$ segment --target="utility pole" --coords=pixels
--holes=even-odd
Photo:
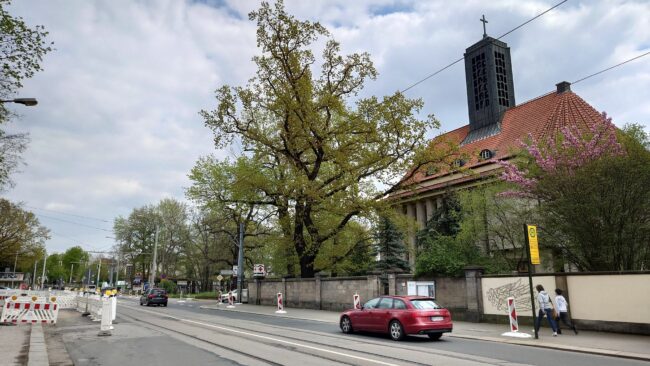
[[[98,270],[97,277],[96,288],[100,288],[100,282],[99,284],[100,279],[101,267],[101,257],[99,257]]]
[[[155,283],[156,270],[157,264],[157,250],[158,242],[159,228],[156,224],[155,239],[153,258],[151,271],[150,278],[150,288],[153,288]]]
[[[15,258],[14,266],[13,270],[14,274],[16,273],[17,261],[18,256],[18,252],[17,251]]]
[[[32,286],[36,291],[36,277],[37,265],[38,261],[36,258],[34,266],[34,271],[32,277]]]
[[[45,253],[44,259],[44,263],[42,272],[41,283],[41,289],[44,289],[45,281],[44,283],[45,279],[46,264],[47,260],[47,253]]]
[[[240,222],[239,231],[239,253],[238,257],[237,280],[237,302],[240,303],[242,302],[242,297],[244,270],[244,224]]]
[[[70,277],[69,281],[70,285],[72,283],[73,271],[74,267],[74,263],[71,263]]]

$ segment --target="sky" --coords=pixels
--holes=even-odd
[[[222,85],[243,86],[256,70],[251,58],[261,52],[256,48],[255,27],[246,14],[259,7],[259,1],[245,0],[110,0],[15,0],[9,12],[23,17],[29,25],[45,25],[55,49],[42,60],[44,70],[26,82],[18,96],[38,98],[37,107],[12,106],[20,117],[7,127],[10,132],[27,132],[32,140],[23,156],[25,165],[13,177],[16,185],[0,195],[37,214],[41,223],[52,231],[46,247],[51,254],[78,245],[90,251],[111,250],[113,220],[138,208],[170,197],[186,202],[184,191],[191,184],[187,176],[199,157],[212,154],[220,158],[237,156],[238,148],[215,150],[210,130],[205,127],[198,111],[215,109],[214,91]],[[496,38],[559,2],[555,0],[434,1],[410,0],[286,0],[286,9],[300,19],[321,22],[341,44],[343,53],[369,52],[380,76],[367,84],[362,94],[382,96],[402,90],[463,56],[464,50],[482,38],[482,14],[488,19],[487,34]],[[558,81],[572,82],[650,50],[650,1],[571,0],[503,38],[511,48],[516,100],[518,104],[554,90]],[[631,122],[643,124],[650,133],[650,55],[571,86],[573,90],[599,111],[607,111],[618,127]],[[464,68],[461,62],[407,91],[407,96],[424,100],[423,115],[434,114],[441,122],[441,130],[429,132],[431,136],[468,124]]]

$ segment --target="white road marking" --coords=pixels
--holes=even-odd
[[[216,325],[176,317],[166,313],[165,317],[171,318],[183,322],[206,326],[230,332],[273,341],[313,350],[337,355],[374,363],[389,366],[397,366],[399,365],[376,360],[335,351],[325,349],[280,339],[247,332]],[[158,313],[148,310],[131,307],[132,309],[150,313],[154,315],[159,315],[162,313]]]

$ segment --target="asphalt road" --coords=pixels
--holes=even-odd
[[[201,309],[198,303],[179,303],[171,299],[168,307],[140,307],[137,300],[121,298],[118,307],[118,323],[112,337],[101,338],[96,335],[98,326],[87,326],[90,331],[70,332],[62,339],[76,365],[129,365],[143,362],[156,365],[194,365],[205,364],[228,365],[478,365],[540,365],[547,366],[570,365],[574,366],[647,365],[645,362],[586,354],[449,337],[444,337],[439,341],[432,341],[427,337],[409,337],[403,342],[394,342],[386,336],[370,334],[343,335],[335,324],[246,313]]]

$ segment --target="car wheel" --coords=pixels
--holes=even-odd
[[[443,333],[429,333],[428,336],[431,340],[438,340],[442,337]]]
[[[144,306],[143,305],[142,301],[139,302],[140,306]]]
[[[389,327],[389,331],[391,339],[395,341],[399,341],[403,339],[405,336],[403,327],[399,321],[395,320],[393,320],[392,322],[391,320]]]
[[[163,306],[166,307],[167,307],[167,303],[164,303]]]
[[[340,322],[340,327],[343,333],[349,334],[353,332],[353,330],[350,318],[347,316],[343,316]]]

